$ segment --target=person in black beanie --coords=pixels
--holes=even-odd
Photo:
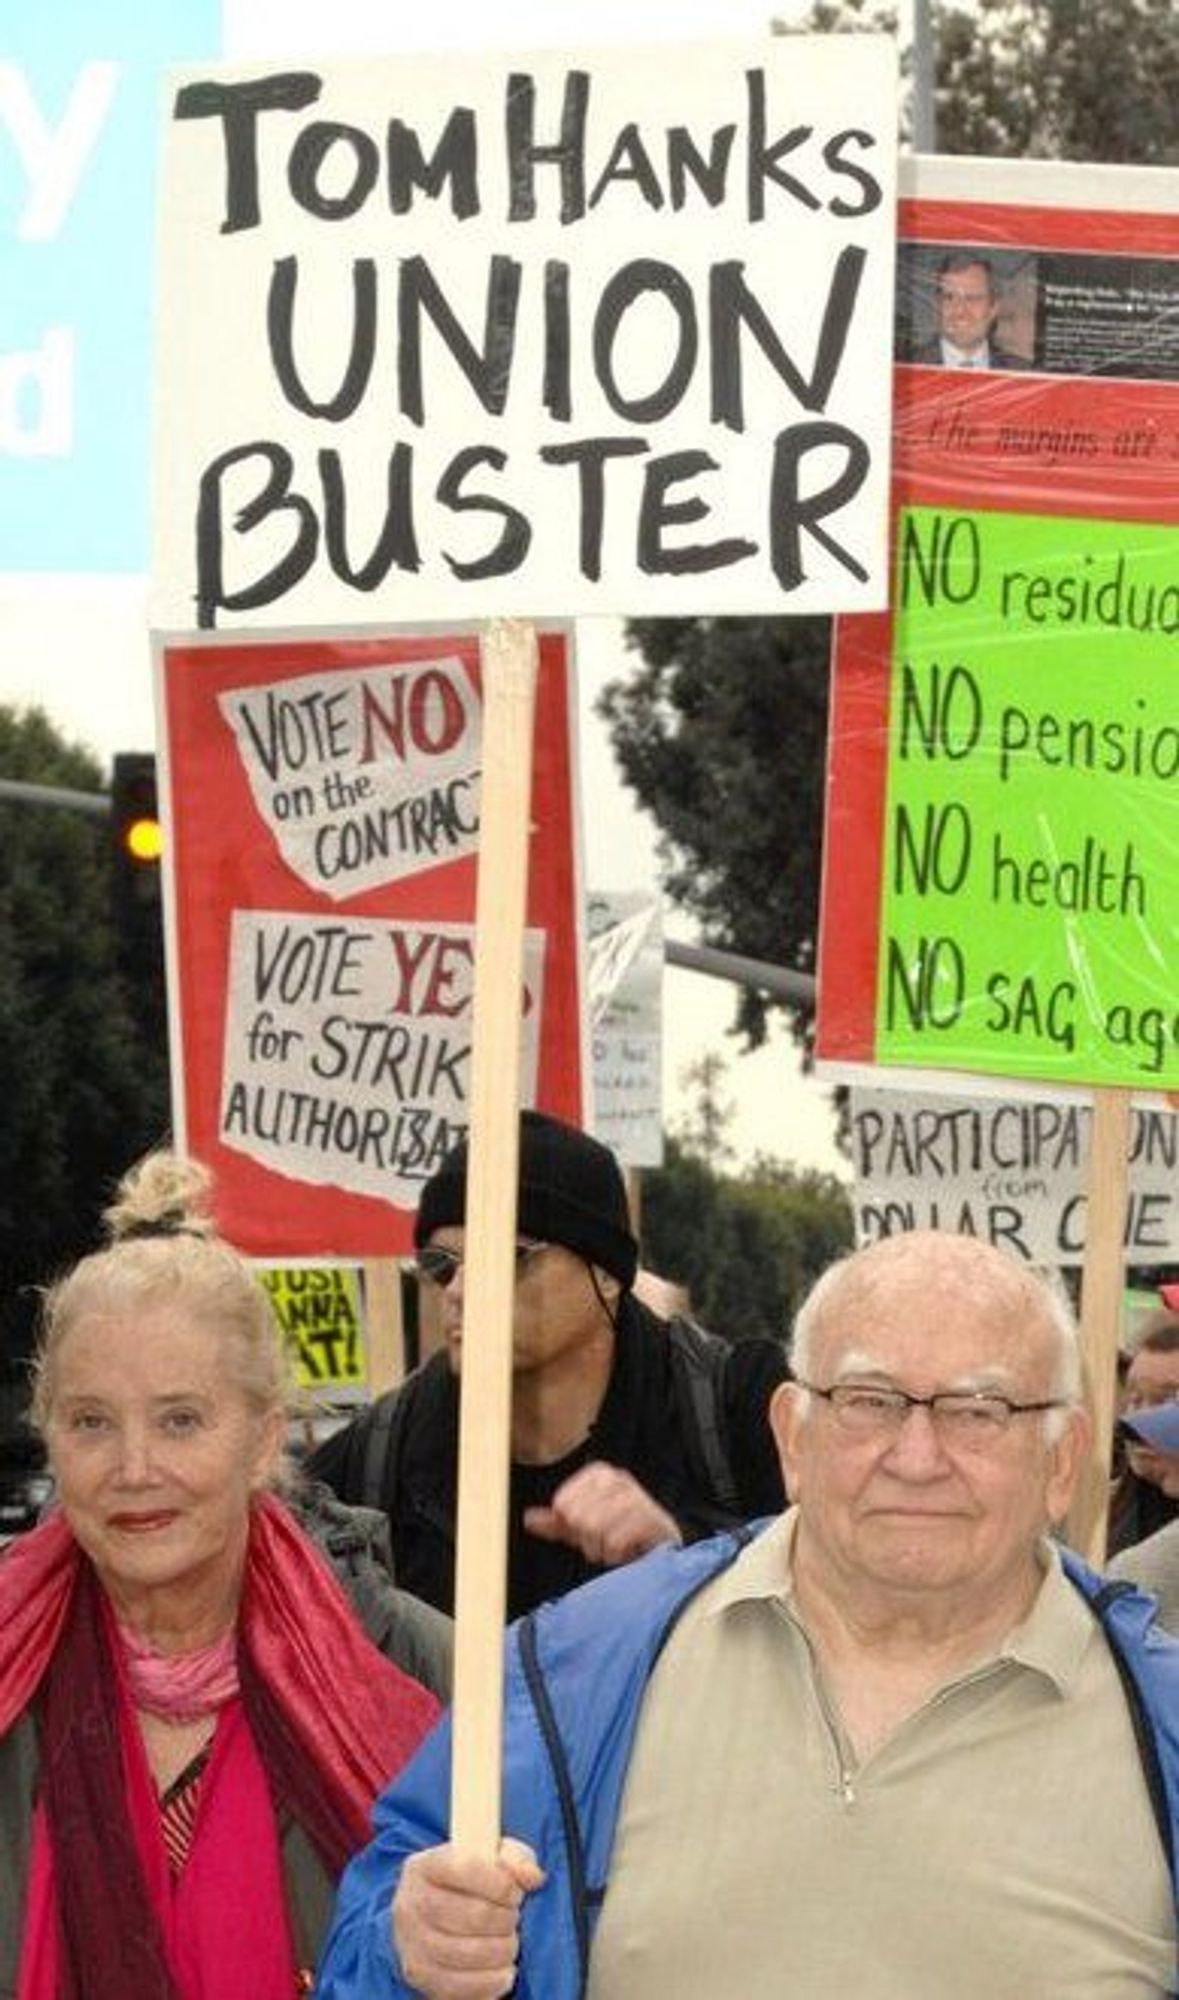
[[[740,1519],[781,1510],[785,1492],[766,1412],[771,1394],[787,1373],[784,1348],[764,1338],[728,1343],[685,1320],[657,1318],[634,1294],[638,1258],[621,1171],[607,1146],[542,1112],[524,1111],[520,1128],[513,1361],[508,1611],[512,1617],[662,1543],[691,1541]],[[390,1518],[397,1583],[449,1613],[453,1606],[467,1149],[463,1141],[423,1189],[414,1228],[421,1274],[441,1289],[445,1348],[316,1449],[308,1469],[346,1501],[383,1508]]]

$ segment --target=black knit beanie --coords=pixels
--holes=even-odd
[[[565,1246],[615,1276],[626,1290],[634,1283],[639,1251],[631,1230],[624,1181],[614,1155],[606,1146],[574,1127],[542,1113],[526,1110],[520,1116],[517,1228],[521,1236]],[[439,1227],[465,1223],[467,1148],[465,1139],[453,1149],[421,1192],[413,1238],[420,1249]]]

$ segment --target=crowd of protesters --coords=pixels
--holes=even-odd
[[[295,1470],[283,1452],[292,1394],[266,1293],[210,1220],[208,1175],[172,1155],[155,1155],[128,1177],[109,1216],[110,1241],[48,1292],[34,1402],[56,1489],[45,1518],[0,1560],[0,1998],[281,2000],[314,1984],[324,1999],[717,2000],[726,1995],[1009,2000],[1101,1991],[1113,2000],[1175,1992],[1179,1735],[1179,1624],[1179,1316],[1173,1294],[1142,1328],[1124,1373],[1106,1576],[1064,1546],[1065,1518],[1090,1442],[1075,1320],[1055,1281],[976,1239],[920,1232],[852,1253],[821,1276],[798,1316],[789,1348],[645,1304],[624,1181],[609,1149],[557,1119],[525,1112],[520,1134],[514,1310],[503,1843],[497,1859],[448,1842],[450,1650],[466,1239],[466,1146],[458,1147],[423,1190],[414,1232],[419,1273],[438,1293],[442,1346]]]

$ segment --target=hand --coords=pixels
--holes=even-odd
[[[411,1856],[406,1862],[392,1908],[393,1933],[406,1981],[427,2000],[500,2000],[514,1985],[518,1945],[518,1917],[524,1894],[543,1885],[545,1877],[530,1847],[505,1837],[494,1862],[449,1843]]]
[[[590,1563],[610,1567],[625,1564],[661,1544],[682,1540],[676,1521],[628,1471],[604,1462],[594,1462],[577,1471],[558,1488],[549,1506],[526,1508],[523,1518],[526,1530],[544,1540],[565,1542],[579,1549]]]

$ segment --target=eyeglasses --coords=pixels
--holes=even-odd
[[[444,1290],[448,1287],[465,1261],[465,1252],[444,1246],[427,1244],[416,1254],[415,1267],[420,1278],[428,1280]],[[534,1256],[553,1246],[544,1241],[517,1241],[514,1248],[515,1276],[518,1281]]]
[[[1007,1433],[1015,1417],[1067,1407],[1061,1399],[1017,1402],[991,1391],[944,1391],[921,1397],[895,1387],[847,1383],[824,1388],[797,1378],[798,1386],[823,1399],[831,1408],[839,1428],[848,1435],[862,1439],[890,1439],[898,1436],[913,1408],[927,1409],[940,1438],[947,1444],[970,1449],[985,1449]]]

